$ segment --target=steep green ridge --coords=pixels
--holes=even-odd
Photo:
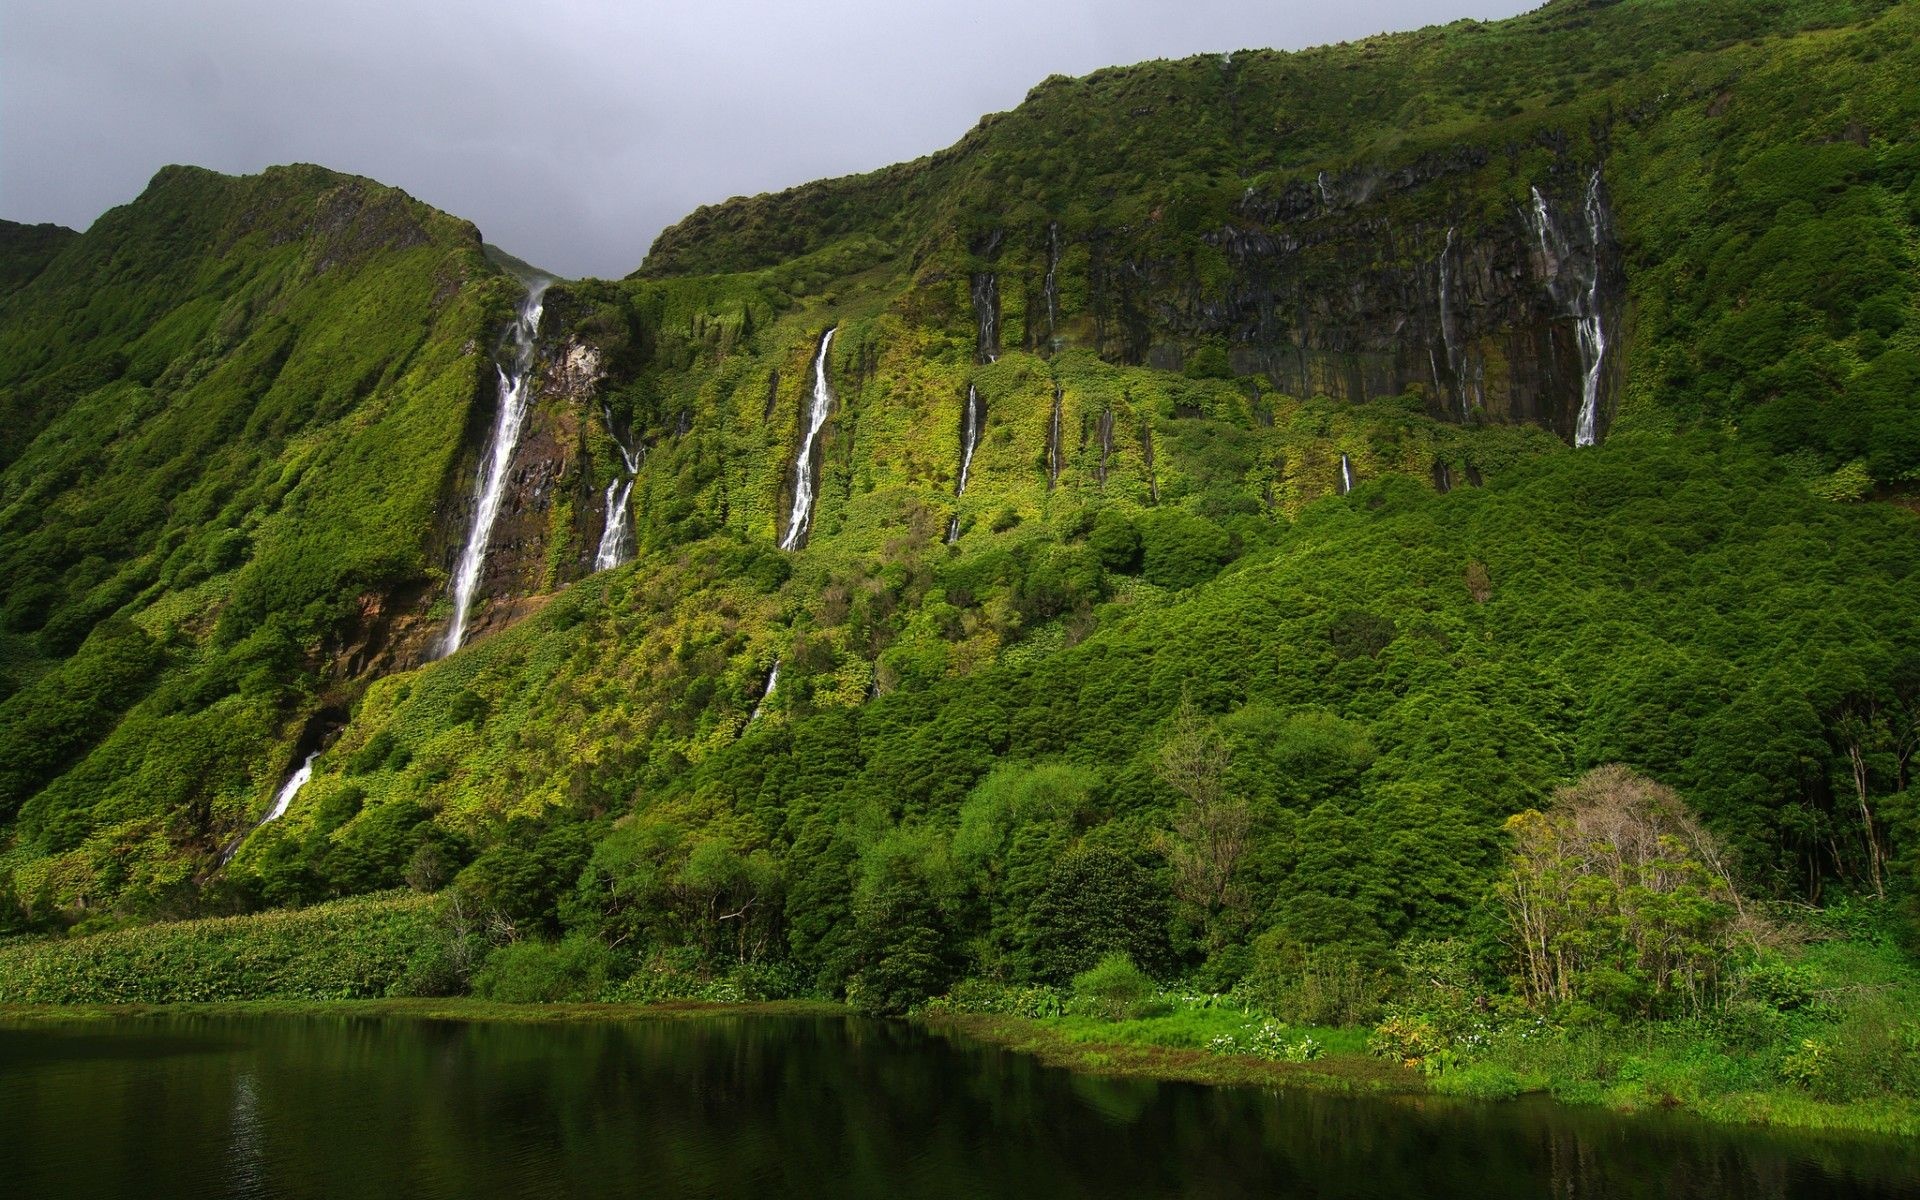
[[[953,148],[872,174],[815,182],[788,191],[703,207],[659,236],[638,275],[650,276],[729,273],[775,265],[862,232],[923,251],[976,226],[1026,227],[1068,214],[1083,227],[1172,223],[1175,237],[1232,219],[1246,186],[1312,177],[1320,168],[1366,162],[1385,166],[1465,139],[1526,142],[1543,116],[1557,119],[1571,137],[1586,138],[1585,119],[1629,97],[1658,96],[1667,80],[1646,72],[1714,68],[1722,54],[1739,66],[1762,58],[1760,40],[1856,23],[1901,6],[1884,0],[1745,3],[1738,0],[1557,0],[1530,14],[1495,23],[1469,21],[1293,53],[1255,50],[1104,69],[1082,78],[1049,77],[1013,112],[989,115]],[[1824,81],[1802,78],[1798,88],[1826,89]],[[1881,50],[1897,54],[1898,43],[1887,37]],[[1183,211],[1152,215],[1168,203]]]
[[[1472,1055],[1472,1021],[1682,1022],[1722,1053],[1746,1036],[1774,1084],[1813,1087],[1807,1039],[1919,1058],[1906,903],[1920,871],[1920,539],[1910,504],[1920,460],[1919,8],[1878,2],[1559,2],[1511,23],[1458,25],[1293,55],[1242,53],[1054,79],[944,153],[882,172],[704,209],[664,235],[633,278],[560,283],[547,293],[530,412],[466,648],[423,666],[493,412],[491,350],[518,291],[467,226],[369,182],[293,167],[245,181],[171,168],[0,302],[0,562],[6,622],[0,768],[8,926],[30,932],[292,906],[406,886],[441,895],[420,964],[383,941],[392,986],[533,998],[823,992],[894,1012],[969,978],[1015,1009],[1120,950],[1157,979],[1286,1012],[1372,1023],[1389,999],[1444,1027],[1428,1042],[1383,1024],[1399,1056]],[[1719,848],[1666,845],[1674,885],[1615,887],[1639,904],[1613,925],[1565,934],[1584,965],[1565,996],[1536,995],[1509,922],[1517,834],[1567,817],[1567,785],[1610,763],[1670,787]],[[1780,911],[1860,896],[1875,915],[1805,983]],[[593,570],[630,452],[633,562]],[[314,775],[283,819],[252,828],[294,763],[317,749]],[[800,458],[819,485],[804,547],[784,553]],[[818,369],[831,395],[816,454],[803,454]],[[1678,974],[1648,957],[1644,924],[1681,940]],[[63,951],[36,946],[4,961],[56,975]],[[969,390],[985,411],[960,490]],[[1569,447],[1591,399],[1602,445]],[[1920,1070],[1873,1087],[1920,1097]]]
[[[0,219],[0,289],[11,291],[24,285],[41,272],[70,240],[79,236],[76,231],[52,224],[29,225]]]
[[[1506,285],[1526,267],[1530,187],[1540,186],[1558,210],[1577,206],[1589,170],[1603,170],[1625,288],[1615,341],[1619,421],[1665,427],[1676,420],[1744,423],[1781,453],[1805,452],[1826,471],[1853,464],[1852,486],[1908,480],[1920,465],[1920,431],[1905,401],[1917,379],[1913,247],[1920,197],[1912,130],[1920,105],[1907,81],[1920,69],[1920,19],[1909,4],[1557,3],[1510,22],[1455,25],[1297,54],[1256,52],[1151,64],[1050,81],[945,152],[897,168],[703,209],[660,236],[641,275],[748,269],[834,246],[893,255],[913,281],[910,315],[948,325],[965,310],[969,274],[996,271],[1007,346],[1041,347],[1054,338],[1123,362],[1230,361],[1289,390],[1322,390],[1350,401],[1411,390],[1439,415],[1471,407],[1494,419],[1541,419],[1570,438],[1573,358]],[[1440,326],[1457,325],[1454,353],[1481,378],[1463,398]],[[1454,273],[1455,313],[1442,314],[1437,294],[1442,259]],[[1040,294],[1051,256],[1057,264],[1058,322]]]
[[[107,214],[0,304],[0,412],[7,433],[0,485],[0,576],[6,577],[6,702],[0,708],[0,812],[13,826],[15,856],[92,844],[112,869],[68,880],[73,903],[108,900],[132,879],[162,893],[181,884],[232,821],[231,811],[275,778],[284,756],[269,748],[308,717],[315,697],[344,682],[334,664],[342,647],[383,637],[368,613],[429,581],[441,502],[460,456],[499,311],[512,290],[494,281],[472,226],[430,211],[391,188],[311,167],[289,167],[246,180],[169,167],[136,203]]]

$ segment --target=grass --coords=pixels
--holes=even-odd
[[[1510,1040],[1484,1058],[1429,1075],[1368,1053],[1369,1029],[1287,1026],[1288,1038],[1310,1036],[1323,1047],[1322,1057],[1306,1063],[1276,1062],[1246,1055],[1213,1053],[1207,1043],[1223,1035],[1243,1038],[1263,1023],[1234,1009],[1185,1010],[1121,1022],[1082,1016],[1035,1018],[973,1012],[919,1018],[926,1028],[1032,1055],[1048,1065],[1090,1074],[1244,1086],[1301,1087],[1350,1094],[1430,1094],[1493,1102],[1539,1093],[1569,1105],[1597,1105],[1621,1114],[1679,1109],[1717,1123],[1897,1137],[1920,1136],[1920,1103],[1883,1097],[1841,1103],[1817,1098],[1786,1083],[1753,1079],[1738,1058],[1708,1043],[1664,1028],[1565,1032],[1529,1041]]]
[[[1414,1094],[1428,1090],[1420,1076],[1365,1053],[1365,1030],[1289,1029],[1292,1034],[1310,1034],[1328,1048],[1321,1058],[1305,1063],[1276,1062],[1247,1056],[1215,1054],[1205,1046],[1216,1035],[1237,1033],[1260,1023],[1231,1010],[1188,1011],[1115,1023],[1075,1016],[1044,1019],[968,1013],[919,1018],[921,1025],[936,1033],[967,1038],[1033,1056],[1047,1065],[1104,1076],[1162,1079],[1217,1085],[1304,1087],[1350,1094]]]

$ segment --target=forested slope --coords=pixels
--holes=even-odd
[[[448,940],[406,986],[635,998],[715,987],[843,995],[894,1012],[971,976],[996,986],[1063,985],[1111,951],[1196,989],[1352,985],[1358,1019],[1441,945],[1476,988],[1544,1009],[1509,920],[1523,838],[1573,838],[1592,795],[1567,786],[1610,763],[1634,772],[1607,800],[1668,833],[1679,894],[1652,923],[1683,947],[1649,966],[1642,909],[1586,940],[1577,1003],[1615,1018],[1668,1017],[1749,997],[1782,961],[1747,909],[1860,896],[1894,914],[1920,868],[1912,774],[1920,721],[1920,352],[1917,8],[1876,2],[1559,3],[1509,23],[1457,25],[1292,55],[1246,52],[1055,79],[945,152],[883,172],[705,208],[663,235],[633,278],[554,283],[529,355],[531,400],[478,586],[469,645],[428,663],[500,404],[501,335],[522,285],[483,257],[477,231],[368,182],[295,167],[240,181],[178,168],[84,234],[7,251],[31,280],[0,303],[0,554],[6,622],[0,772],[9,925],[41,935],[172,914],[246,912],[406,886],[441,894]],[[315,771],[281,818],[255,825],[306,754]]]

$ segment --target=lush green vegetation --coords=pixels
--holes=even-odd
[[[9,1003],[66,1004],[169,1003],[244,1000],[318,1000],[437,994],[432,980],[445,939],[431,898],[404,893],[362,897],[301,910],[141,926],[59,941],[29,941],[0,945],[0,992]]]
[[[1908,502],[1920,463],[1920,308],[1915,7],[1877,3],[1630,0],[1293,54],[1193,59],[1055,81],[932,160],[698,212],[628,281],[566,283],[549,293],[543,378],[581,374],[534,418],[569,435],[532,594],[491,597],[531,616],[423,667],[392,648],[439,626],[444,563],[485,416],[488,347],[515,293],[469,228],[375,184],[296,167],[241,181],[179,168],[77,238],[0,229],[6,269],[30,280],[0,303],[0,933],[0,1000],[469,993],[507,1003],[832,996],[874,1011],[1047,1022],[1044,1036],[1321,1071],[1489,1095],[1539,1088],[1622,1104],[1673,1098],[1716,1112],[1909,1128],[1919,1088],[1913,904],[1920,881],[1920,538]],[[1480,341],[1490,373],[1552,372],[1567,323],[1501,280],[1530,278],[1529,187],[1566,195],[1601,166],[1619,255],[1605,445],[1573,452],[1551,433],[1566,413],[1444,409],[1424,381],[1382,392],[1354,350],[1355,403],[1326,398],[1207,323],[1220,302],[1268,287],[1221,245],[1301,226],[1311,247],[1365,241],[1367,258],[1305,257],[1291,282],[1356,344],[1419,317],[1407,292],[1460,232],[1485,306],[1519,313]],[[632,493],[638,559],[565,587],[585,511],[624,466],[614,440],[647,452]],[[807,547],[779,552],[814,355],[830,326],[832,406]],[[955,497],[962,402],[974,386],[987,414],[964,497]],[[325,746],[286,817],[251,829],[297,756]],[[978,343],[972,283],[997,274],[999,349]],[[1324,168],[1340,193],[1287,218]],[[157,918],[247,913],[228,924],[142,925]]]
[[[243,181],[178,167],[161,172],[138,202],[104,215],[86,235],[59,240],[57,255],[0,305],[0,781],[0,815],[12,832],[0,869],[30,894],[48,888],[73,907],[125,900],[152,912],[192,911],[196,857],[215,850],[285,765],[287,740],[342,683],[334,658],[376,637],[365,616],[428,583],[441,495],[463,452],[463,427],[486,361],[474,348],[512,292],[482,260],[477,232],[386,187],[309,167],[288,167]]]

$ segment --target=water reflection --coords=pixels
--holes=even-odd
[[[0,1029],[0,1191],[9,1196],[610,1196],[1519,1197],[1821,1197],[1920,1195],[1920,1152],[1899,1143],[1767,1135],[1661,1116],[1628,1120],[1539,1102],[1374,1101],[1073,1076],[999,1050],[956,1045],[902,1025],[835,1019],[744,1017],[537,1025],[332,1016],[291,1018],[178,1017]]]

